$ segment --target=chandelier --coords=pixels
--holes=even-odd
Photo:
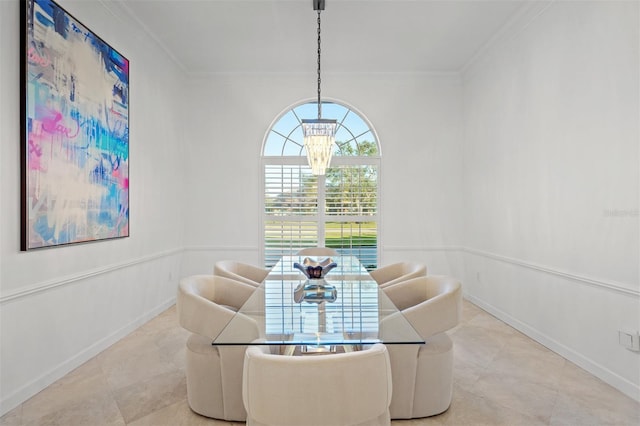
[[[321,97],[321,12],[325,7],[325,0],[313,0],[313,7],[317,12],[317,108],[318,112],[317,119],[301,119],[304,138],[304,145],[306,150],[308,163],[314,175],[324,175],[327,167],[329,167],[331,159],[337,123],[336,120],[328,119],[322,119],[321,108],[322,110]]]

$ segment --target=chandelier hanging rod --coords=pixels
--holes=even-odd
[[[302,119],[301,122],[304,139],[304,146],[306,150],[308,163],[314,175],[324,175],[327,168],[330,164],[335,137],[337,123],[335,119],[322,119],[321,80],[321,12],[325,7],[325,0],[313,0],[313,7],[317,14],[317,113],[317,119]]]
[[[317,32],[317,96],[318,118],[320,121],[321,117],[321,11],[325,9],[325,0],[313,0],[313,6],[317,13],[317,25],[318,23]]]

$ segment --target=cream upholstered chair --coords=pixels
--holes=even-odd
[[[460,282],[450,277],[433,275],[425,277],[419,277],[384,288],[386,294],[426,342],[421,345],[388,345],[393,378],[393,396],[390,408],[391,418],[396,419],[418,418],[439,414],[447,410],[451,402],[453,382],[453,343],[446,331],[456,326],[460,320],[462,309],[462,292]],[[381,330],[385,325],[385,318],[380,323]]]
[[[256,289],[252,286],[225,278],[211,275],[197,275],[183,278],[179,285],[177,297],[177,311],[180,325],[191,332],[186,345],[186,371],[188,403],[192,410],[204,416],[233,421],[245,421],[246,415],[242,401],[242,379],[243,357],[246,346],[213,346],[212,341],[223,329],[244,303]],[[247,329],[251,340],[258,337],[258,329],[251,324]]]
[[[229,260],[222,260],[224,261],[219,261],[214,264],[214,275],[225,277],[257,287],[262,283],[270,271],[265,269],[241,262]]]
[[[376,269],[370,272],[371,277],[376,281],[381,288],[396,284],[416,277],[427,275],[427,270],[424,264],[416,262],[399,262]]]
[[[389,407],[392,389],[389,359],[386,347],[380,343],[361,351],[327,355],[288,356],[268,354],[266,347],[250,346],[245,353],[243,380],[243,400],[247,413],[247,426],[273,426],[390,425]]]
[[[334,249],[325,247],[310,247],[304,248],[299,250],[296,254],[301,256],[305,255],[306,256],[339,256],[338,251]]]

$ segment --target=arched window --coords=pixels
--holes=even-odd
[[[372,128],[362,116],[351,108],[335,102],[323,102],[322,117],[337,120],[336,141],[330,167],[324,176],[314,176],[307,164],[301,125],[301,119],[317,117],[317,103],[310,102],[298,105],[286,111],[276,120],[267,134],[263,145],[262,160],[264,171],[264,213],[263,226],[264,238],[263,259],[266,267],[272,267],[282,255],[291,254],[304,247],[323,246],[334,248],[343,254],[357,255],[368,269],[377,268],[378,250],[378,207],[380,151],[378,140]]]

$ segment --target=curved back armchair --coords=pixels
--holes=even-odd
[[[381,288],[389,286],[414,278],[427,275],[427,266],[421,263],[408,261],[409,262],[399,262],[382,267],[370,272],[371,277],[376,281]]]
[[[265,269],[241,262],[229,260],[223,260],[215,263],[214,266],[214,275],[226,277],[255,287],[259,286],[269,273],[269,270]]]
[[[311,256],[339,256],[338,251],[334,249],[325,247],[310,247],[304,248],[299,250],[296,254],[302,256],[302,255]]]
[[[213,339],[221,332],[237,311],[251,295],[255,291],[255,287],[226,278],[210,275],[196,275],[181,279],[177,296],[177,312],[180,325],[191,332],[186,344],[186,370],[188,403],[192,410],[204,416],[233,421],[245,421],[246,415],[242,401],[242,391],[241,387],[244,346],[232,346],[228,347],[212,346]],[[247,327],[250,338],[258,338],[258,327]]]
[[[248,348],[245,355],[243,381],[243,400],[247,413],[247,426],[271,426],[390,425],[389,408],[392,390],[390,365],[386,347],[382,344],[376,344],[362,351],[316,356],[287,356],[267,354],[264,347],[252,346]]]
[[[446,331],[454,327],[459,323],[462,311],[462,291],[460,282],[451,277],[431,275],[415,278],[382,289],[425,341],[424,345],[389,345],[389,352],[393,377],[393,396],[390,408],[391,418],[396,419],[418,418],[439,414],[447,410],[451,402],[453,385],[453,343]]]

